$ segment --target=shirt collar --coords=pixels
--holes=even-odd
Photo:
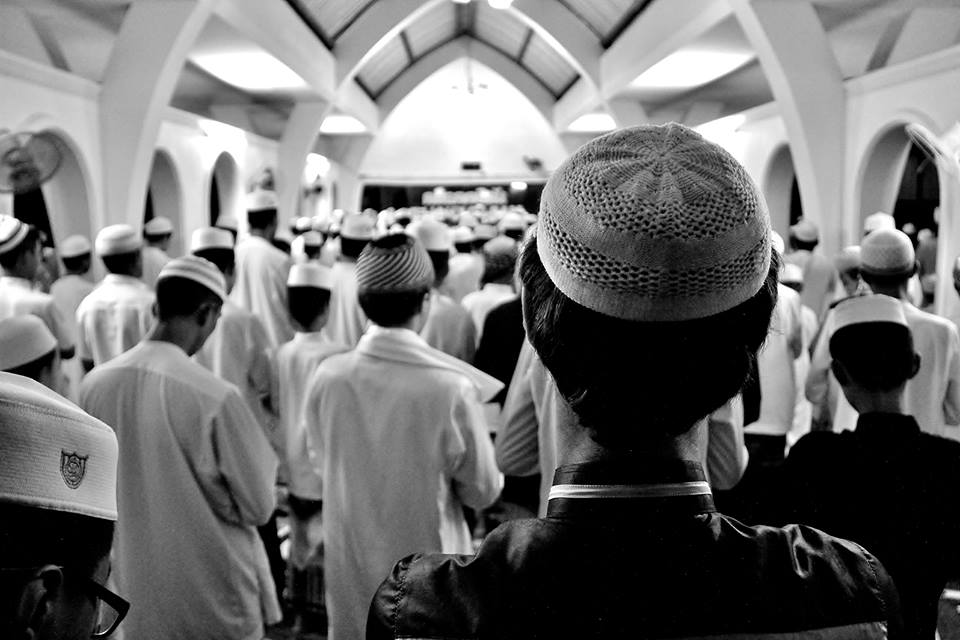
[[[621,517],[638,513],[669,513],[687,515],[707,514],[715,511],[711,490],[700,464],[689,461],[632,458],[627,459],[562,466],[556,470],[548,504],[547,517],[595,517],[610,516]]]
[[[321,342],[330,341],[325,328],[318,331],[306,332],[296,331],[294,337],[294,341],[299,342]]]
[[[138,284],[136,285],[144,284],[141,280],[132,276],[124,274],[108,273],[103,277],[103,282],[107,283],[122,284]]]
[[[873,437],[915,436],[920,433],[920,428],[914,417],[907,414],[872,412],[859,415],[856,428],[856,433]]]

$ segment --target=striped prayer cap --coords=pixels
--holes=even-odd
[[[372,242],[365,247],[358,259],[357,268],[358,292],[363,293],[371,292],[375,293],[408,292],[428,289],[434,281],[434,271],[428,254],[419,242],[403,233],[398,233],[385,236]]]

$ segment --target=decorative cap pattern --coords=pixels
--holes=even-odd
[[[368,244],[359,256],[356,269],[359,292],[396,292],[415,291],[429,288],[435,279],[433,267],[427,252],[420,243],[405,234],[392,234]]]
[[[211,262],[198,256],[190,255],[170,260],[161,270],[158,276],[158,282],[171,277],[178,277],[191,280],[205,287],[225,302],[227,296],[225,280],[219,269]]]
[[[550,178],[543,193],[537,236],[538,253],[551,280],[569,298],[594,311],[623,319],[643,321],[675,321],[706,317],[733,308],[757,294],[767,276],[771,256],[769,216],[762,195],[741,165],[727,151],[680,124],[626,128],[592,140],[571,155]]]
[[[911,241],[907,235],[897,229],[883,228],[872,232],[864,238],[861,247],[861,268],[863,272],[873,275],[905,275],[911,273],[915,266],[915,252]]]
[[[0,255],[10,252],[18,246],[26,237],[29,231],[29,226],[12,216],[4,215],[0,214]]]

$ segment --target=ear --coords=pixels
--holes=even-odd
[[[49,626],[49,622],[56,613],[56,602],[58,598],[62,597],[64,577],[61,568],[51,565],[47,565],[40,569],[37,579],[30,581],[24,588],[21,595],[17,613],[19,620],[18,627],[24,631],[24,638],[33,638],[41,636],[45,627]]]
[[[838,360],[834,359],[831,362],[831,369],[840,386],[848,386],[850,382],[850,378],[848,373],[842,364]]]
[[[908,379],[914,378],[918,372],[921,364],[921,356],[917,353],[913,353],[912,365]]]

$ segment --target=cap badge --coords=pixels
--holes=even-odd
[[[83,480],[85,474],[87,461],[90,456],[81,456],[76,453],[78,452],[68,453],[62,450],[61,455],[61,473],[65,483],[70,489],[77,489]]]

